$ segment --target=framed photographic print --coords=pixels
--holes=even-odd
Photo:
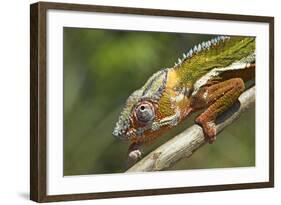
[[[270,187],[274,186],[274,35],[274,18],[270,17],[148,9],[40,2],[31,5],[30,43],[31,81],[30,196],[33,201],[43,202],[152,195]]]

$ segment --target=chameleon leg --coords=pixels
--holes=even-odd
[[[240,78],[233,78],[216,84],[210,85],[212,86],[202,88],[198,93],[194,99],[193,103],[195,107],[200,108],[208,107],[201,115],[199,115],[195,120],[198,124],[202,126],[204,132],[210,143],[212,143],[215,139],[216,134],[215,123],[216,118],[232,106],[236,102],[238,98],[245,88],[243,80]]]

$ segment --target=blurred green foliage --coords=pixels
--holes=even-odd
[[[186,34],[150,32],[125,31],[90,29],[73,28],[65,27],[64,32],[64,139],[64,175],[79,175],[124,172],[126,168],[126,159],[128,143],[117,140],[111,134],[119,114],[128,96],[135,90],[141,87],[152,74],[162,68],[172,67],[177,58],[196,44],[211,38],[211,35]],[[221,133],[214,144],[205,146],[195,153],[191,158],[182,160],[171,169],[175,170],[184,169],[193,169],[251,166],[255,166],[255,110],[253,107],[236,122]],[[194,116],[179,126],[158,139],[153,143],[145,147],[145,153],[147,153],[192,124]]]

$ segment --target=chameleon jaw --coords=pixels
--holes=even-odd
[[[156,131],[160,129],[161,127],[166,126],[171,126],[171,127],[175,126],[179,123],[180,119],[180,113],[179,109],[176,109],[176,113],[175,114],[164,118],[158,122],[153,122],[151,126],[151,129],[154,131]]]
[[[175,114],[164,118],[162,120],[154,122],[152,122],[143,127],[140,127],[136,129],[134,128],[130,129],[126,134],[127,138],[129,139],[136,138],[140,138],[145,136],[145,132],[150,130],[153,132],[159,131],[162,127],[168,126],[172,127],[177,125],[179,123],[180,119],[180,111],[177,109]]]

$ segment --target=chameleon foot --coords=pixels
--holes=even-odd
[[[141,156],[142,154],[140,150],[135,150],[131,151],[128,155],[128,159],[129,158],[134,161],[137,161],[140,157],[141,159]]]
[[[127,163],[127,167],[131,167],[133,165],[141,158],[142,154],[141,150],[142,144],[136,143],[132,143],[129,148],[128,153]]]
[[[135,150],[131,151],[128,155],[127,162],[127,168],[131,167],[132,166],[141,158],[142,152],[139,150]]]
[[[200,125],[203,129],[204,135],[205,135],[205,139],[211,144],[216,140],[216,136],[217,132],[216,133],[215,123],[211,121],[212,122],[206,122],[201,119],[200,116],[195,120],[196,122],[196,123]]]

